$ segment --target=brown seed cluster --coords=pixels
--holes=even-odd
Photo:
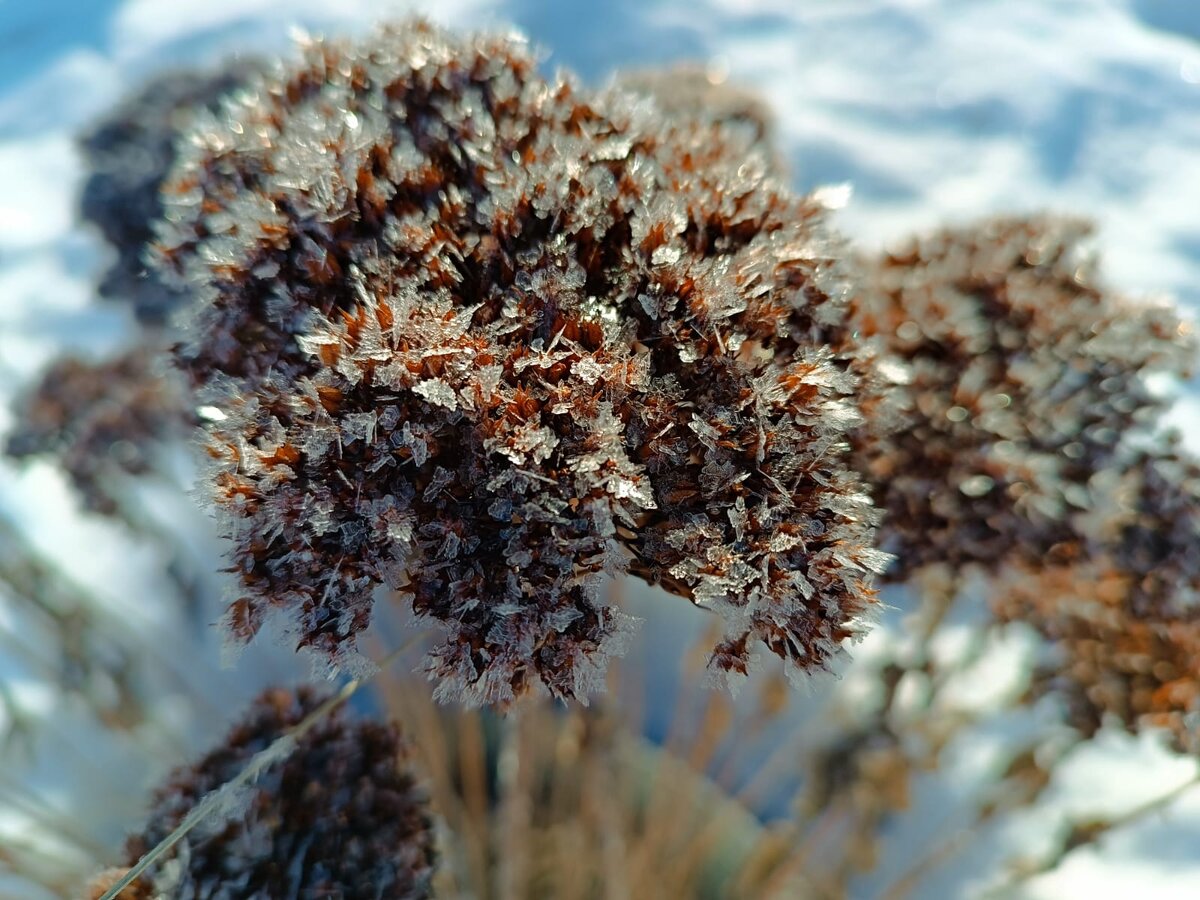
[[[1146,385],[1149,373],[1181,373],[1194,350],[1188,331],[1171,308],[1130,303],[1101,286],[1094,263],[1079,247],[1090,228],[1080,221],[1037,217],[992,219],[973,226],[917,238],[867,264],[868,287],[856,302],[855,317],[861,336],[883,339],[887,354],[908,368],[909,386],[899,395],[905,407],[900,428],[864,434],[857,448],[859,467],[886,513],[881,540],[899,561],[888,576],[901,581],[916,568],[932,563],[993,565],[1012,557],[1038,563],[1055,544],[1075,537],[1072,518],[1095,508],[1090,482],[1095,474],[1118,465],[1121,444],[1153,422],[1161,407]]]
[[[1124,472],[1106,478],[1105,505],[1109,514],[1087,540],[1059,546],[1043,568],[1022,567],[1006,574],[996,585],[994,606],[1001,619],[1028,621],[1054,642],[1058,656],[1041,674],[1040,684],[1065,699],[1070,722],[1090,737],[1111,716],[1132,731],[1151,726],[1166,728],[1181,751],[1200,751],[1200,464],[1175,448],[1150,452],[1140,452]]]
[[[55,459],[67,474],[89,510],[110,515],[118,510],[119,500],[114,477],[120,474],[143,475],[154,469],[154,458],[164,442],[185,435],[194,423],[186,393],[178,377],[163,361],[161,348],[140,345],[112,359],[99,362],[67,357],[52,364],[38,381],[16,404],[14,429],[9,433],[5,453],[16,458],[47,456]]]
[[[140,321],[155,326],[163,325],[172,311],[186,300],[186,290],[165,284],[142,259],[153,236],[152,224],[163,214],[159,190],[176,157],[175,142],[198,110],[218,110],[221,98],[238,87],[259,64],[248,61],[229,62],[216,72],[173,72],[157,76],[101,119],[78,142],[88,174],[80,200],[81,218],[97,226],[117,253],[117,259],[103,275],[98,289],[101,296],[131,303]]]
[[[712,657],[715,669],[743,673],[758,642],[802,671],[824,668],[873,602],[872,578],[887,558],[873,549],[872,505],[844,460],[848,434],[860,421],[850,364],[834,352],[846,341],[846,285],[821,204],[793,197],[772,180],[751,134],[699,117],[668,118],[649,100],[617,92],[586,94],[568,80],[544,80],[525,46],[508,38],[448,36],[425,24],[406,24],[354,46],[317,42],[305,47],[303,61],[253,83],[226,118],[206,118],[166,190],[168,216],[158,237],[161,262],[201,298],[178,361],[227,419],[212,429],[217,505],[228,514],[235,566],[245,590],[227,616],[234,637],[249,641],[271,610],[283,610],[302,644],[343,660],[369,620],[373,589],[382,584],[404,592],[419,615],[443,623],[446,636],[427,661],[443,695],[503,704],[541,684],[558,697],[584,697],[628,623],[600,597],[600,575],[630,571],[726,615],[729,632]]]
[[[351,722],[337,709],[297,740],[289,755],[248,786],[244,812],[210,826],[200,825],[161,863],[149,869],[154,893],[184,900],[315,898],[428,898],[435,858],[432,824],[424,798],[399,759],[400,744],[396,728],[369,722]],[[172,831],[204,796],[231,781],[252,759],[318,707],[324,697],[309,688],[294,691],[277,689],[265,692],[220,746],[193,765],[176,771],[158,793],[145,828],[127,842],[127,865],[131,865]]]

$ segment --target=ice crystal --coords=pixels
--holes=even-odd
[[[210,405],[226,417],[210,426],[216,502],[229,516],[234,563],[244,589],[226,618],[236,637],[248,641],[273,607],[295,618],[302,643],[339,659],[353,650],[379,584],[402,592],[419,615],[444,623],[446,636],[427,661],[443,695],[503,704],[542,684],[558,697],[583,697],[629,622],[600,597],[601,575],[628,571],[725,614],[730,628],[711,660],[717,669],[743,672],[758,641],[803,671],[824,668],[873,601],[872,579],[884,558],[872,549],[874,508],[845,461],[848,432],[859,423],[855,370],[845,356],[847,303],[840,242],[825,228],[823,205],[787,194],[746,130],[700,116],[666,116],[651,100],[618,91],[585,93],[564,76],[546,81],[523,44],[510,38],[449,36],[425,24],[405,24],[357,45],[310,42],[301,62],[254,81],[220,115],[203,117],[169,185],[157,250],[161,265],[197,292],[200,302],[177,356]]]
[[[239,798],[239,812],[193,830],[166,859],[149,870],[154,895],[189,900],[239,897],[260,900],[291,897],[420,898],[429,896],[434,859],[432,824],[424,798],[400,758],[401,747],[396,728],[369,722],[352,722],[336,710],[297,740],[288,757],[265,771]],[[262,752],[319,706],[322,696],[309,688],[294,692],[278,689],[265,692],[220,746],[196,763],[176,771],[159,791],[144,829],[127,842],[127,863],[131,865],[172,831],[204,796],[225,786],[257,754]]]
[[[884,354],[906,369],[907,387],[884,398],[902,409],[900,428],[865,430],[856,452],[860,468],[886,513],[882,544],[898,556],[890,577],[901,578],[928,563],[993,565],[1015,556],[1036,562],[1057,543],[1074,538],[1073,517],[1095,508],[1090,485],[1093,476],[1114,465],[1123,443],[1152,422],[1162,403],[1148,390],[1148,373],[1181,373],[1193,348],[1188,329],[1168,306],[1133,303],[1111,292],[1098,282],[1095,262],[1080,251],[1090,227],[1080,221],[1039,217],[997,219],[917,238],[867,264],[868,286],[856,303],[855,320],[863,337],[884,340]]]

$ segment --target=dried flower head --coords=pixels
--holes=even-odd
[[[1072,538],[1071,514],[1092,507],[1088,481],[1112,462],[1128,432],[1151,422],[1161,406],[1146,385],[1148,373],[1183,371],[1192,347],[1188,331],[1171,308],[1126,302],[1098,284],[1094,260],[1081,255],[1080,242],[1090,231],[1081,221],[1046,218],[992,220],[915,239],[868,265],[869,283],[854,312],[862,336],[883,337],[892,356],[909,368],[907,423],[896,430],[866,434],[858,448],[859,466],[886,512],[882,543],[899,558],[889,575],[898,579],[928,563],[993,565],[1014,554],[1037,562],[1055,543]]]
[[[163,442],[188,433],[194,422],[182,380],[164,364],[161,350],[140,345],[112,359],[98,362],[66,357],[50,365],[39,381],[16,404],[14,425],[4,449],[12,457],[50,456],[62,466],[89,509],[105,514],[116,513],[119,503],[112,478],[119,473],[142,475],[152,470],[154,455]]]
[[[1021,567],[1007,573],[996,586],[994,606],[1001,619],[1029,621],[1056,645],[1056,659],[1038,680],[1065,699],[1070,722],[1090,737],[1108,717],[1114,717],[1132,732],[1150,726],[1167,728],[1179,748],[1194,753],[1200,746],[1200,464],[1176,448],[1138,453],[1125,472],[1104,479],[1107,520],[1091,534],[1091,540],[1058,546],[1045,568]]]
[[[444,696],[505,703],[540,683],[560,697],[583,697],[626,623],[599,595],[599,575],[628,570],[726,614],[730,630],[712,657],[717,670],[744,671],[757,641],[802,670],[823,669],[874,599],[870,580],[886,559],[872,548],[873,510],[844,461],[848,430],[858,425],[854,375],[834,351],[845,341],[846,288],[821,204],[793,197],[774,182],[747,135],[712,122],[665,117],[650,101],[617,92],[589,96],[567,80],[545,81],[520,42],[495,37],[454,38],[423,24],[407,24],[356,46],[313,42],[299,64],[256,82],[222,118],[208,118],[167,188],[169,216],[160,233],[162,263],[195,285],[202,299],[179,361],[227,418],[212,429],[217,503],[231,516],[235,566],[245,590],[227,618],[235,637],[248,641],[271,608],[287,610],[302,643],[342,660],[367,622],[376,585],[404,590],[417,613],[444,622],[447,636],[428,661]]]
[[[247,61],[232,62],[213,72],[171,72],[156,77],[97,122],[79,141],[88,176],[80,200],[81,218],[96,225],[118,255],[99,283],[99,295],[131,303],[140,321],[160,326],[187,295],[179,285],[168,286],[142,259],[153,236],[152,225],[163,214],[159,190],[176,157],[175,141],[198,109],[216,110],[222,97],[233,90],[260,64]]]
[[[425,799],[401,761],[397,729],[370,722],[351,722],[337,709],[300,738],[287,756],[246,788],[242,813],[193,830],[164,861],[149,869],[155,895],[188,900],[235,897],[248,898],[326,897],[355,898],[427,898],[435,859],[432,826]],[[265,692],[221,745],[195,764],[176,771],[158,793],[145,828],[127,843],[127,863],[131,865],[173,830],[203,797],[233,779],[252,759],[318,707],[323,697],[307,687],[294,692],[278,689]]]
[[[1117,500],[1119,511],[1114,517],[1120,531],[1110,550],[1114,566],[1129,578],[1129,608],[1132,616],[1179,619],[1200,617],[1200,463],[1173,441],[1166,449],[1138,452],[1132,464],[1122,473]]]

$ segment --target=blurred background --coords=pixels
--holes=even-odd
[[[358,34],[382,19],[416,11],[457,29],[516,28],[544,50],[545,68],[567,67],[595,85],[622,71],[699,62],[711,78],[760,93],[775,117],[775,139],[797,189],[847,183],[853,191],[836,223],[859,246],[875,249],[914,231],[997,212],[1055,211],[1093,217],[1109,283],[1133,294],[1170,295],[1195,316],[1200,310],[1200,6],[1189,0],[662,0],[614,0],[608,3],[448,0],[434,3],[306,0],[0,0],[0,434],[10,427],[9,399],[65,349],[97,355],[128,341],[135,325],[126,306],[95,303],[94,284],[111,251],[76,215],[84,171],[75,140],[92,122],[155,73],[181,66],[211,67],[231,55],[285,52],[297,28],[323,34]],[[218,579],[204,568],[216,555],[203,514],[190,512],[184,494],[150,486],[138,498],[152,519],[174,523],[180,534],[170,548],[87,513],[51,465],[16,466],[0,461],[0,517],[15,528],[0,532],[0,560],[11,560],[18,539],[80,589],[80,604],[113,631],[113,647],[158,647],[168,670],[211,707],[208,719],[164,684],[161,740],[107,737],[62,702],[35,658],[39,632],[0,594],[0,681],[5,735],[22,735],[21,718],[40,721],[52,736],[5,748],[22,762],[0,779],[0,859],[28,835],[30,796],[101,844],[117,842],[136,816],[148,785],[195,746],[203,746],[243,699],[272,679],[298,677],[291,661],[256,649],[235,673],[220,668],[217,642],[202,628],[185,641],[178,637],[180,612],[155,600],[179,587],[181,569],[201,582]],[[1023,887],[1021,897],[1200,897],[1200,793],[1192,792]],[[1045,811],[949,867],[918,896],[966,896],[974,873],[1066,814],[1116,815],[1188,778],[1188,767],[1152,739],[1103,734],[1059,772]],[[938,785],[914,796],[907,815],[895,821],[877,875],[856,882],[853,896],[876,897],[916,851],[953,829],[953,793],[981,775],[1002,736],[985,731],[959,746]],[[645,730],[658,739],[679,687],[678,658],[706,622],[685,604],[638,595],[630,600],[649,621],[632,658],[651,645],[661,649],[638,665],[646,690]],[[790,734],[827,704],[852,703],[864,688],[851,667],[842,681],[816,683],[811,696],[789,700]],[[1015,645],[971,672],[981,701],[1002,689],[1025,652]],[[1194,384],[1178,399],[1170,420],[1200,452],[1200,390]],[[900,619],[895,615],[853,655],[867,660],[897,638]],[[216,620],[213,609],[185,614]]]

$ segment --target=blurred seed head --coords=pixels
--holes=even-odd
[[[353,722],[337,709],[300,737],[289,754],[245,789],[240,813],[197,828],[149,872],[154,894],[175,898],[242,897],[368,897],[427,898],[435,859],[431,821],[424,796],[402,763],[397,729],[371,722]],[[193,765],[177,770],[157,793],[145,827],[127,843],[127,865],[131,865],[168,835],[204,796],[228,783],[258,754],[316,709],[324,698],[314,690],[302,687],[295,692],[277,689],[265,692],[219,746]]]
[[[749,88],[730,82],[725,71],[715,64],[682,63],[667,68],[624,71],[616,75],[616,84],[624,90],[651,97],[664,112],[677,119],[694,119],[742,130],[749,135],[777,169],[781,170],[775,146],[775,116],[762,96]]]
[[[116,474],[145,475],[154,468],[154,456],[164,442],[187,435],[194,423],[190,400],[179,376],[167,366],[162,349],[147,345],[133,348],[110,360],[94,361],[68,357],[56,361],[16,403],[14,428],[8,434],[5,452],[14,458],[51,457],[63,468],[88,508],[102,514],[114,514],[119,506],[118,489],[113,480]]]
[[[855,304],[854,318],[863,337],[884,339],[887,354],[907,369],[909,385],[900,395],[905,410],[900,428],[865,429],[856,451],[860,469],[886,513],[882,542],[899,560],[888,576],[901,581],[917,567],[933,563],[994,565],[1013,556],[1036,562],[1057,543],[1073,538],[1072,517],[1094,508],[1090,479],[1114,465],[1121,446],[1152,424],[1162,405],[1146,384],[1149,374],[1182,374],[1191,363],[1196,349],[1190,332],[1170,307],[1132,303],[1104,288],[1081,245],[1091,228],[1078,220],[1037,217],[994,219],[917,238],[867,264],[868,286]]]
[[[1200,464],[1175,447],[1137,452],[1125,471],[1110,479],[1105,499],[1112,519],[1086,540],[1058,546],[1044,567],[1023,566],[1005,574],[995,588],[993,605],[1001,619],[1029,621],[1056,645],[1054,661],[1039,674],[1040,686],[1063,697],[1070,722],[1089,738],[1110,717],[1132,732],[1150,727],[1166,728],[1177,748],[1188,753],[1200,750],[1200,545]]]
[[[117,259],[104,274],[98,288],[101,296],[131,303],[139,319],[147,325],[163,325],[173,310],[186,301],[187,291],[164,283],[142,258],[153,235],[152,224],[163,214],[159,188],[175,161],[177,139],[198,109],[217,110],[222,97],[236,88],[262,64],[247,60],[229,62],[213,72],[176,71],[159,75],[114,108],[78,140],[88,175],[79,201],[82,218],[98,227],[117,254]]]

